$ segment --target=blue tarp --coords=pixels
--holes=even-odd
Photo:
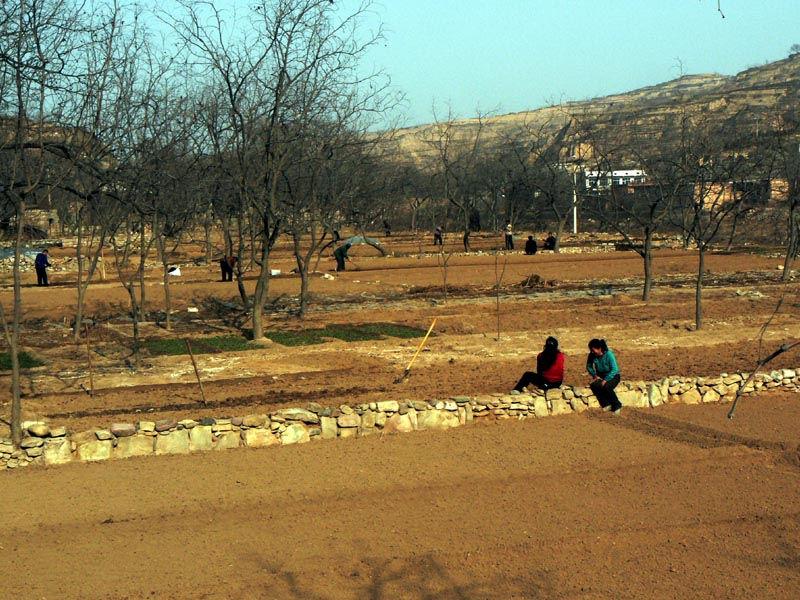
[[[343,240],[343,243],[348,243],[352,245],[363,244],[370,244],[374,245],[379,246],[381,245],[379,240],[362,236],[354,236]]]
[[[42,251],[42,249],[36,249],[22,248],[21,251],[22,256],[26,258],[31,260],[35,260],[36,255]],[[14,248],[0,248],[0,260],[5,260],[14,258]]]

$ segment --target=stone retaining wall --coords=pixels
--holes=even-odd
[[[435,401],[385,401],[332,408],[313,402],[302,408],[281,409],[273,413],[221,419],[141,421],[135,424],[124,423],[114,424],[108,429],[69,434],[64,427],[54,427],[42,422],[27,422],[23,424],[25,435],[20,448],[14,448],[10,440],[0,438],[0,469],[11,469],[31,465],[56,465],[76,461],[95,461],[149,455],[178,454],[243,447],[257,448],[332,439],[455,427],[486,418],[505,419],[560,415],[600,408],[589,387],[565,386],[544,393],[537,389],[531,393],[490,395],[478,397],[457,397]],[[617,394],[625,407],[654,408],[664,403],[694,404],[732,401],[750,374],[736,373],[707,378],[668,377],[659,382],[623,382],[617,388]],[[748,394],[764,389],[780,388],[796,392],[800,386],[800,377],[797,370],[785,369],[768,373],[757,373],[744,393]]]

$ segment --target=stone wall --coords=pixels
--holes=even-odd
[[[53,427],[43,422],[27,422],[23,424],[25,435],[20,448],[14,448],[10,440],[0,438],[0,469],[11,469],[31,465],[56,465],[76,461],[99,461],[137,456],[187,453],[245,447],[258,448],[333,439],[456,427],[486,418],[503,419],[562,415],[600,408],[588,387],[565,386],[544,393],[537,389],[531,393],[490,395],[472,398],[460,397],[434,401],[386,401],[333,408],[310,402],[305,408],[287,408],[268,414],[255,414],[227,419],[141,421],[135,424],[124,423],[112,424],[110,428],[70,434],[64,427]],[[617,388],[617,394],[625,407],[654,408],[666,403],[694,404],[732,401],[749,376],[748,372],[705,378],[668,377],[658,382],[623,382]],[[751,394],[763,389],[780,388],[797,392],[800,387],[799,371],[784,369],[767,373],[757,373],[743,394]]]

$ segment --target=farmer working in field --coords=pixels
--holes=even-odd
[[[49,260],[49,253],[48,249],[45,249],[36,255],[35,260],[35,268],[37,276],[37,286],[49,286],[47,274],[47,268],[52,266]]]
[[[222,281],[233,281],[234,268],[238,260],[236,256],[223,256],[219,262],[221,270]]]
[[[333,254],[337,264],[336,268],[336,272],[345,271],[345,260],[349,261],[348,251],[351,247],[351,243],[346,243],[335,250]]]

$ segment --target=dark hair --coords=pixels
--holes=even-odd
[[[546,338],[544,349],[541,356],[538,367],[543,370],[552,366],[555,362],[559,352],[558,347],[558,340],[552,336]]]
[[[588,344],[589,349],[601,349],[604,353],[608,351],[608,347],[604,339],[600,339],[594,338]]]

